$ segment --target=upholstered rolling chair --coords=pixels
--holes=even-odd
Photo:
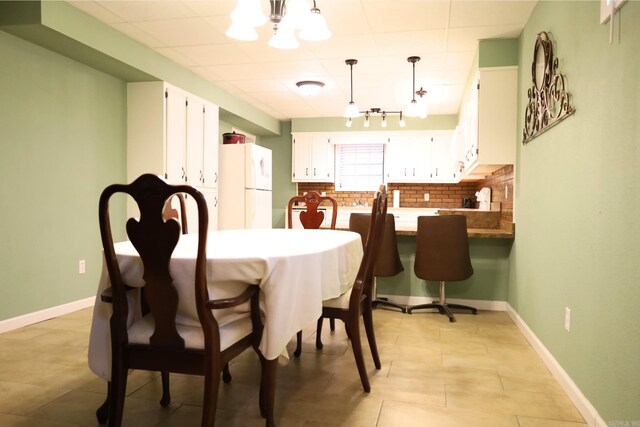
[[[384,233],[380,249],[380,253],[375,272],[375,277],[391,277],[398,274],[404,270],[399,254],[396,235],[394,214],[387,214]],[[371,215],[367,213],[351,213],[349,223],[349,229],[360,234],[364,245],[366,241],[369,224]],[[374,279],[372,304],[374,308],[379,306],[384,307],[389,307],[398,309],[405,314],[407,306],[376,298],[376,284]]]
[[[363,357],[360,335],[360,317],[362,317],[368,341],[376,369],[382,369],[375,339],[371,302],[374,273],[379,255],[386,221],[387,201],[386,192],[383,185],[376,195],[373,205],[367,240],[364,249],[364,253],[361,264],[352,288],[339,297],[323,302],[322,316],[318,320],[317,328],[316,345],[318,349],[322,348],[321,334],[323,318],[343,320],[346,330],[351,343],[359,375],[365,392],[370,392],[370,385]]]
[[[325,213],[318,210],[319,205],[326,202],[332,206],[332,217],[330,225],[330,229],[335,229],[336,224],[338,207],[335,199],[329,196],[323,196],[314,191],[310,191],[302,196],[295,196],[290,199],[288,203],[288,229],[293,228],[292,213],[293,215],[293,207],[295,203],[304,203],[305,207],[304,211],[300,212],[300,221],[304,229],[319,229],[324,220]],[[300,357],[302,349],[302,331],[298,331],[296,338],[296,349],[293,356]],[[331,329],[335,330],[335,322],[332,318],[331,323]]]
[[[466,310],[477,315],[477,309],[466,305],[450,304],[446,303],[445,288],[445,283],[451,281],[459,281],[467,279],[473,275],[473,270],[470,259],[468,238],[466,222],[466,217],[462,215],[448,215],[446,216],[424,216],[418,217],[417,226],[416,247],[414,271],[416,276],[420,279],[439,282],[439,300],[432,303],[413,306],[408,308],[409,314],[418,309],[427,309],[434,308],[438,310],[440,314],[448,315],[450,323],[456,321],[451,309]]]
[[[192,187],[183,185],[176,186],[168,185],[156,176],[147,173],[128,185],[111,185],[102,192],[99,204],[99,223],[106,265],[111,284],[105,295],[111,300],[113,312],[110,322],[112,357],[108,420],[110,426],[120,426],[122,421],[128,369],[137,369],[198,375],[204,376],[202,426],[214,426],[219,382],[223,366],[247,348],[252,346],[259,355],[258,346],[262,330],[259,309],[259,287],[250,285],[238,296],[221,300],[210,300],[207,287],[206,252],[208,214],[204,196]],[[163,213],[166,200],[176,193],[185,193],[194,198],[198,211],[197,255],[194,276],[195,303],[200,326],[179,325],[175,321],[179,301],[170,269],[171,255],[181,236],[180,227],[174,219],[164,220]],[[123,280],[116,256],[109,217],[109,200],[115,193],[126,193],[135,200],[140,210],[140,220],[130,218],[126,224],[126,234],[142,259],[145,283],[143,297],[148,313],[139,319],[129,320],[127,291],[131,289]],[[214,310],[242,305],[249,304],[250,311],[243,317],[224,326],[219,326],[214,315]],[[272,415],[272,408],[266,408],[263,412]]]

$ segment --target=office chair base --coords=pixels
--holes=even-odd
[[[407,311],[408,307],[404,305],[394,303],[386,300],[380,299],[376,299],[372,301],[372,307],[375,308],[379,308],[377,307],[388,309],[388,307],[400,309],[402,313],[407,313]],[[391,310],[394,311],[396,310]]]
[[[440,314],[447,315],[450,322],[457,322],[451,309],[464,310],[470,310],[473,315],[477,314],[477,309],[469,306],[457,304],[450,304],[444,303],[434,302],[427,304],[422,304],[410,307],[407,308],[407,312],[410,314],[417,309],[430,309],[434,308],[438,310]]]

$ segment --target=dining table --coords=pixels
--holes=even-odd
[[[206,250],[207,260],[207,282],[211,298],[222,298],[239,294],[248,285],[259,285],[261,293],[260,304],[264,327],[259,349],[266,360],[272,361],[288,357],[286,347],[291,338],[299,331],[316,323],[322,312],[322,301],[342,295],[351,287],[359,269],[363,253],[360,235],[351,231],[318,229],[244,229],[213,231],[208,233]],[[171,257],[170,268],[179,299],[176,323],[198,327],[199,323],[195,305],[194,280],[197,245],[197,234],[182,235]],[[111,285],[104,261],[92,318],[88,356],[89,367],[97,375],[109,381],[111,374],[111,349],[109,320],[112,312],[111,305],[101,300],[101,294]],[[130,241],[115,243],[115,250],[124,281],[131,287],[140,288],[144,286],[142,261]],[[223,325],[245,314],[248,308],[217,310],[214,315],[219,324]],[[129,292],[129,318],[130,324],[141,316],[139,300],[141,293],[138,289]]]

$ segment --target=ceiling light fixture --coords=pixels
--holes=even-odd
[[[360,113],[358,108],[355,104],[353,100],[353,66],[359,62],[355,59],[348,59],[344,62],[350,66],[350,94],[351,92],[350,101],[345,110],[344,117],[349,118],[349,119],[359,117]]]
[[[299,31],[298,35],[302,40],[311,41],[325,40],[331,37],[331,33],[324,18],[317,7],[315,0],[313,0],[313,7],[309,7],[308,0],[270,0],[271,12],[268,19],[273,23],[273,35],[269,42],[270,46],[281,49],[293,49],[299,46],[295,31]],[[237,5],[231,15],[231,25],[226,32],[226,36],[243,41],[253,41],[258,39],[256,28],[266,23],[267,17],[262,13],[261,0],[238,0]]]
[[[421,88],[419,92],[415,90],[415,65],[421,58],[417,56],[411,56],[407,58],[408,62],[412,63],[413,73],[413,80],[412,99],[407,108],[406,112],[406,116],[411,117],[416,117],[425,118],[427,115],[426,105],[423,101],[419,104],[416,100],[415,95],[418,94],[422,98],[427,92]]]
[[[318,81],[313,81],[307,80],[309,81],[301,81],[296,83],[297,86],[302,93],[306,96],[314,96],[320,93],[325,83]]]
[[[376,107],[365,111],[360,111],[359,114],[364,114],[364,121],[363,126],[366,128],[370,128],[371,118],[374,115],[380,115],[381,119],[380,126],[385,129],[388,125],[387,116],[394,114],[399,114],[399,123],[398,123],[400,127],[405,127],[406,124],[403,118],[403,111],[386,111]],[[353,122],[352,118],[348,118],[345,124],[347,127],[351,127]]]

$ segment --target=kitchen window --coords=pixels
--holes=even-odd
[[[336,168],[336,191],[376,191],[384,180],[384,144],[342,144],[338,146],[338,152]]]

